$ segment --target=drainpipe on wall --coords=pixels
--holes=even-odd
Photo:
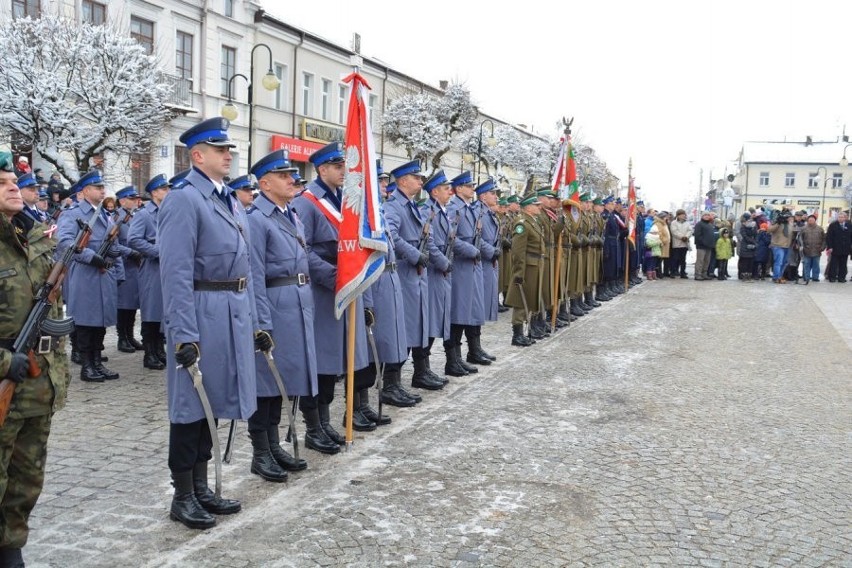
[[[298,56],[298,50],[303,44],[305,39],[305,35],[304,31],[300,31],[300,42],[294,47],[293,66],[293,93],[292,116],[292,123],[291,132],[293,137],[296,137],[296,125],[297,95],[298,89],[297,84],[298,72],[297,68]]]

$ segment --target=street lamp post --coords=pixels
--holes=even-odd
[[[253,107],[254,52],[257,48],[262,47],[268,51],[269,59],[268,71],[264,76],[261,83],[264,88],[269,91],[275,91],[280,85],[280,81],[275,74],[273,70],[273,60],[271,48],[267,44],[259,43],[252,48],[250,56],[250,73],[248,78],[242,74],[238,73],[229,78],[228,85],[228,100],[222,111],[221,115],[229,120],[235,120],[238,116],[238,112],[232,100],[231,89],[231,81],[236,77],[241,77],[247,81],[248,85],[248,105],[249,109],[248,140],[248,164],[250,169],[252,164],[253,150]]]
[[[827,168],[824,166],[819,166],[817,169],[817,179],[820,179],[819,173],[821,169],[825,173],[822,177],[823,183],[823,188],[821,206],[821,225],[825,227],[826,204],[825,202],[826,198],[826,190],[827,186],[828,176]]]
[[[489,119],[485,119],[481,122],[480,127],[478,141],[478,146],[477,155],[478,159],[477,168],[477,183],[479,183],[481,174],[482,152],[482,146],[483,128],[486,123],[490,124],[490,138],[494,138],[494,126],[493,122]]]
[[[839,163],[840,167],[846,167],[850,164],[846,156],[846,150],[851,147],[852,147],[852,143],[845,145],[843,152],[843,155]]]

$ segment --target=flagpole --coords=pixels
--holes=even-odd
[[[628,237],[625,241],[625,256],[624,285],[625,291],[629,290],[629,261],[630,245],[629,234]],[[630,210],[630,192],[629,188],[632,181],[632,156],[629,160],[628,171],[628,214]],[[630,226],[630,217],[627,220],[628,231]],[[637,262],[638,260],[638,248],[637,251]],[[635,214],[635,206],[634,208],[634,216]],[[634,226],[635,224],[635,218],[634,220]]]
[[[348,315],[347,338],[347,367],[346,390],[346,403],[345,444],[345,448],[348,453],[353,443],[353,428],[354,384],[355,344],[356,338],[355,334],[356,328],[356,310],[357,301],[353,301],[347,308]]]

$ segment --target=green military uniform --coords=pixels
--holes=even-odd
[[[506,212],[497,212],[498,226],[498,245],[502,250],[502,256],[498,265],[498,293],[502,294],[504,304],[508,291],[509,284],[511,281],[511,241],[512,217],[510,213]],[[506,200],[502,199],[497,203],[503,205]]]
[[[28,538],[28,518],[42,491],[48,437],[53,414],[64,406],[70,377],[63,339],[55,343],[54,350],[35,356],[41,371],[38,377],[28,377],[16,386],[7,418],[0,432],[0,551],[23,548]],[[46,279],[52,266],[52,257],[56,242],[44,234],[45,225],[34,222],[21,212],[10,221],[6,215],[0,213],[0,376],[7,377],[12,359],[11,346],[22,327],[33,304],[34,296]],[[51,308],[50,318],[62,318],[61,301]]]
[[[527,318],[531,318],[542,308],[539,302],[540,294],[542,265],[545,261],[545,249],[544,232],[537,219],[526,211],[522,211],[515,220],[512,233],[512,248],[513,252],[512,273],[512,280],[507,297],[507,304],[514,308],[512,314],[513,344],[525,345],[515,342]],[[525,312],[529,308],[529,315]]]

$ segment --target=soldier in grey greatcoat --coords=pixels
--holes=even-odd
[[[341,220],[342,186],[345,174],[343,145],[335,141],[314,152],[309,159],[316,169],[318,175],[292,203],[304,226],[309,261],[311,285],[315,306],[314,330],[317,356],[318,397],[301,397],[299,406],[306,417],[305,446],[324,453],[336,453],[340,448],[329,448],[326,438],[330,438],[338,446],[345,443],[345,439],[331,426],[329,407],[334,397],[335,384],[347,371],[347,317],[336,318],[334,309],[337,270],[338,232]],[[355,391],[371,387],[375,380],[375,368],[369,363],[365,324],[364,301],[359,297],[355,304],[356,319],[355,342]],[[319,431],[315,426],[317,418],[320,426]]]
[[[113,222],[107,211],[101,209],[94,224],[87,248],[75,255],[64,282],[64,292],[67,308],[67,314],[75,319],[76,345],[81,357],[81,380],[91,382],[118,379],[120,375],[103,366],[102,353],[106,328],[116,324],[118,291],[118,282],[124,279],[124,271],[121,253],[124,248],[117,242],[112,242],[102,256],[97,254],[113,226]],[[64,212],[59,218],[57,237],[58,241],[57,254],[61,255],[67,247],[72,245],[79,229],[77,219],[88,223],[97,208],[103,201],[105,192],[103,178],[98,170],[92,170],[83,176],[75,185],[79,190],[78,203]]]
[[[465,171],[450,181],[455,194],[447,206],[449,218],[453,218],[458,214],[459,219],[454,247],[451,311],[450,319],[451,323],[450,337],[444,340],[444,345],[447,355],[446,374],[452,376],[464,376],[479,371],[475,366],[467,364],[461,357],[461,345],[462,337],[467,327],[478,327],[484,324],[483,279],[481,250],[475,246],[477,227],[481,222],[477,209],[473,206],[474,190],[475,184],[469,171]]]
[[[453,218],[448,216],[446,206],[452,196],[450,183],[443,170],[439,169],[425,182],[423,188],[431,196],[422,208],[425,214],[434,215],[431,227],[431,235],[436,249],[430,253],[428,272],[429,284],[429,342],[423,350],[423,363],[426,375],[433,381],[445,384],[450,381],[432,371],[430,363],[431,349],[436,338],[442,340],[450,338],[450,318],[452,287],[452,254],[449,249],[449,241],[454,238],[460,214],[458,210]]]
[[[286,481],[289,471],[300,471],[308,466],[304,460],[297,460],[281,447],[279,427],[284,403],[290,413],[290,399],[315,396],[317,391],[316,354],[314,332],[314,303],[310,285],[308,260],[303,226],[289,205],[299,189],[291,175],[298,170],[290,163],[286,150],[276,150],[261,159],[250,168],[260,188],[260,194],[248,210],[251,240],[251,265],[259,327],[272,335],[275,345],[273,352],[274,363],[281,376],[288,400],[286,404],[264,353],[256,353],[257,383],[257,410],[248,420],[248,431],[252,442],[253,456],[250,470],[264,479],[274,482]]]
[[[140,199],[135,187],[131,185],[116,192],[116,197],[119,205],[116,209],[113,218],[113,222],[119,225],[118,242],[126,248],[126,253],[123,257],[124,262],[125,280],[118,285],[117,318],[116,329],[118,337],[117,347],[120,352],[133,353],[143,347],[133,336],[135,323],[136,313],[140,306],[139,294],[139,267],[142,260],[142,255],[128,244],[131,222],[133,217],[138,210]]]
[[[145,191],[152,197],[136,214],[130,228],[130,246],[142,254],[144,260],[139,272],[140,285],[141,327],[144,351],[143,367],[159,371],[165,367],[167,357],[164,346],[165,336],[160,330],[163,312],[163,299],[160,274],[160,264],[157,223],[160,206],[170,190],[171,185],[164,174],[159,174],[150,180],[146,185]]]
[[[496,190],[497,186],[493,178],[489,178],[474,189],[478,200],[475,205],[476,214],[481,223],[479,230],[481,234],[479,246],[482,262],[483,286],[481,291],[483,303],[483,316],[486,321],[498,321],[498,281],[499,271],[498,262],[502,252],[499,220],[494,210],[497,204]],[[489,365],[497,358],[485,352],[481,345],[481,326],[468,326],[465,330],[468,346],[467,362],[484,365]]]
[[[398,260],[398,272],[403,289],[408,346],[412,353],[414,368],[412,387],[436,390],[444,388],[444,383],[433,379],[426,373],[425,352],[429,342],[429,321],[428,276],[427,271],[430,255],[439,253],[431,237],[430,228],[436,216],[430,212],[425,216],[415,202],[422,189],[423,183],[419,161],[415,160],[399,166],[391,172],[399,189],[390,195],[384,205],[384,210],[389,232]]]
[[[213,443],[201,397],[194,386],[192,369],[196,363],[200,369],[213,416],[219,419],[248,419],[256,410],[257,381],[255,367],[255,349],[268,350],[272,344],[271,336],[258,329],[249,258],[249,239],[245,211],[232,198],[223,178],[230,172],[232,143],[228,137],[228,120],[213,117],[182,133],[180,140],[189,150],[192,167],[182,188],[170,192],[163,201],[158,214],[158,232],[164,321],[167,338],[167,375],[170,433],[168,460],[175,488],[170,517],[192,528],[209,528],[216,524],[215,514],[233,514],[241,509],[240,501],[218,498],[207,485],[207,463],[211,459]]]

